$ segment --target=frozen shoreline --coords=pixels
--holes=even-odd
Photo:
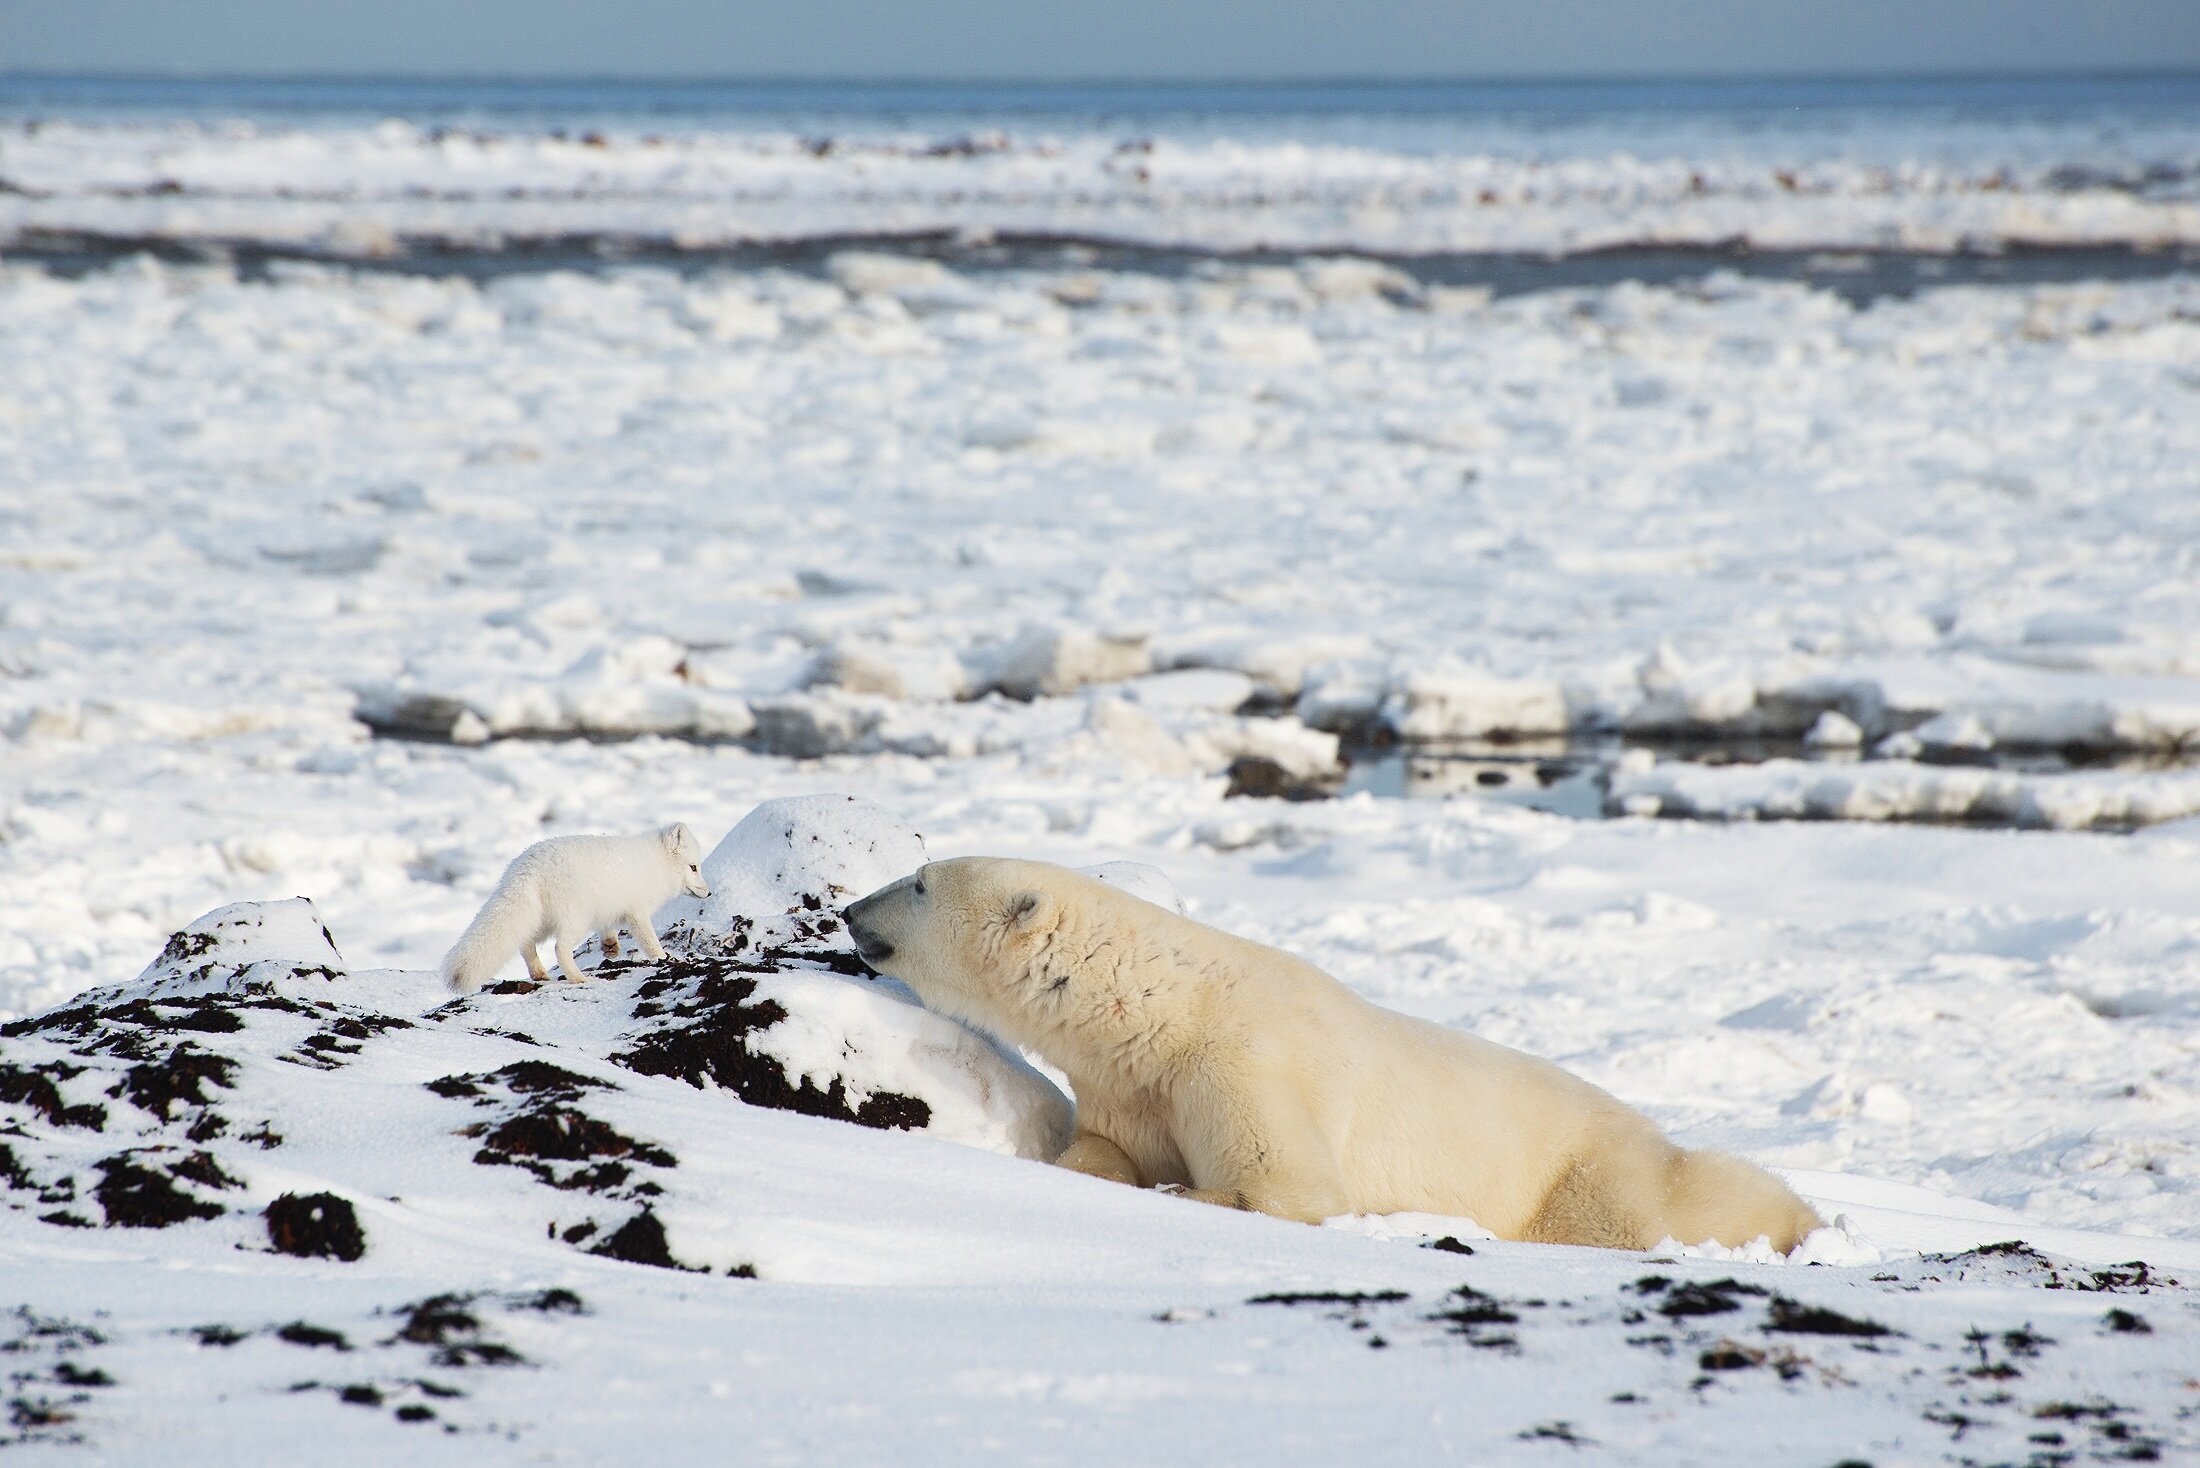
[[[904,114],[640,112],[558,127],[531,116],[430,109],[419,117],[273,112],[236,116],[16,105],[0,115],[0,249],[72,236],[284,250],[350,259],[609,243],[636,250],[698,252],[777,242],[903,238],[1073,240],[1218,253],[1246,251],[1569,255],[1629,248],[1987,252],[2025,247],[2173,249],[2200,246],[2200,126],[2165,96],[2017,105],[1888,106],[1864,92],[1852,103],[1792,114],[1766,108],[1631,111],[1621,94],[1610,112],[1259,115],[1207,120],[1168,113],[1011,115],[945,110]]]

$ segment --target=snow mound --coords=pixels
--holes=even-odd
[[[268,992],[286,981],[319,981],[321,988],[346,976],[345,963],[313,903],[302,896],[282,901],[237,903],[208,912],[171,936],[159,955],[132,982],[101,992],[119,997],[161,998],[203,994]]]
[[[916,870],[928,860],[921,836],[891,811],[852,796],[828,794],[780,798],[761,803],[728,832],[704,861],[703,873],[713,892],[706,899],[680,898],[664,910],[668,928],[689,939],[729,933],[736,919],[834,908]]]

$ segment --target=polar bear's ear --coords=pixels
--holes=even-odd
[[[1008,926],[1014,931],[1030,931],[1044,924],[1053,914],[1054,902],[1051,896],[1039,889],[1026,889],[1012,895],[1005,904],[1004,913]]]

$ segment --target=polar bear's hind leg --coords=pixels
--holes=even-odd
[[[1538,1210],[1520,1235],[1525,1241],[1618,1249],[1640,1250],[1655,1242],[1659,1234],[1648,1229],[1639,1204],[1654,1197],[1658,1182],[1654,1167],[1613,1165],[1609,1158],[1585,1158],[1576,1160],[1559,1173]]]
[[[1684,1243],[1710,1241],[1737,1248],[1763,1235],[1781,1254],[1791,1251],[1805,1235],[1824,1225],[1816,1213],[1779,1180],[1758,1167],[1730,1154],[1709,1150],[1681,1152],[1670,1168],[1665,1226],[1661,1231]]]

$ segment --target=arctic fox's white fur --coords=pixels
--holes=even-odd
[[[638,835],[580,835],[551,838],[530,846],[508,866],[493,893],[442,962],[445,981],[460,994],[474,992],[517,952],[524,957],[530,976],[540,982],[548,977],[535,945],[549,937],[560,972],[570,981],[584,978],[573,965],[573,949],[592,932],[601,932],[606,955],[617,955],[617,929],[623,924],[652,960],[664,955],[649,919],[654,910],[681,892],[707,898],[711,890],[700,873],[701,849],[686,824],[676,824]]]

